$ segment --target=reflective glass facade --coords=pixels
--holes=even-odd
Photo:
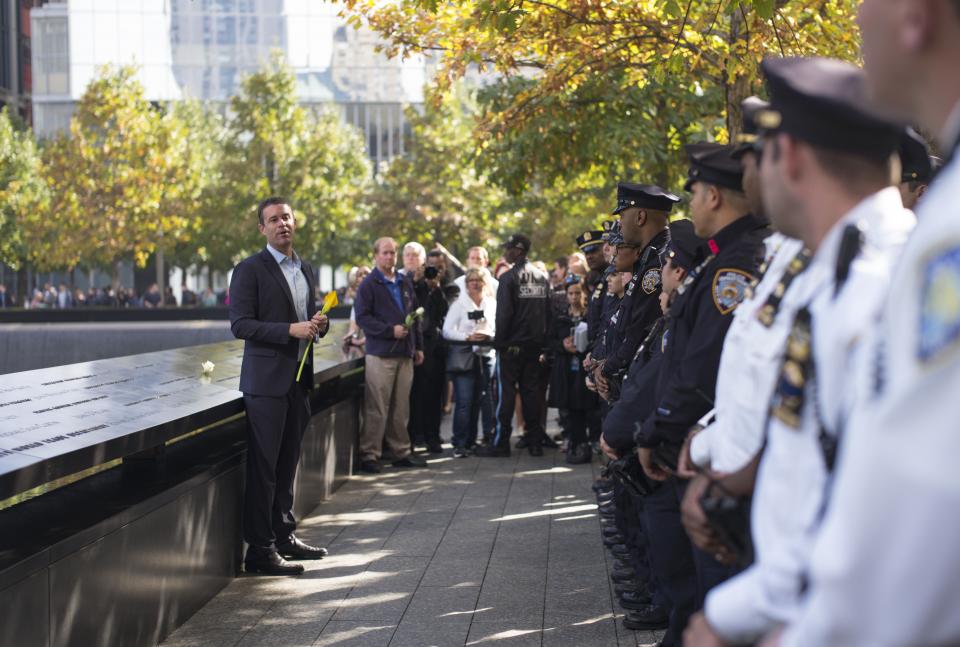
[[[152,101],[169,101],[190,98],[221,103],[236,92],[243,77],[265,64],[275,52],[281,52],[296,74],[299,99],[306,105],[336,105],[345,120],[363,129],[370,157],[378,163],[401,153],[409,127],[403,116],[404,106],[423,103],[422,88],[427,78],[427,63],[418,57],[394,62],[375,52],[376,35],[348,27],[337,15],[337,6],[318,0],[69,0],[65,2],[46,2],[32,13],[35,36],[33,58],[35,68],[38,135],[47,136],[66,126],[73,106],[101,64],[138,64],[138,77]]]

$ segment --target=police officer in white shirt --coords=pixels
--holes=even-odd
[[[895,269],[895,289],[888,294],[861,379],[869,398],[856,410],[845,431],[828,510],[815,544],[810,570],[810,586],[803,610],[784,634],[765,643],[789,646],[834,645],[869,647],[960,644],[960,518],[956,515],[960,505],[960,436],[957,432],[957,399],[960,388],[960,163],[957,150],[960,127],[960,5],[957,0],[864,0],[859,12],[868,85],[878,104],[934,135],[948,161],[918,205],[916,226]]]
[[[902,129],[868,109],[862,70],[834,59],[766,59],[762,65],[771,97],[771,108],[756,115],[763,132],[761,176],[766,213],[779,231],[800,240],[813,253],[800,285],[785,294],[784,312],[795,312],[773,398],[752,507],[755,561],[748,569],[711,591],[706,600],[705,615],[693,618],[684,639],[687,647],[753,642],[796,614],[804,588],[813,533],[819,521],[827,490],[835,444],[849,418],[854,399],[848,378],[857,359],[860,336],[875,318],[891,280],[891,268],[915,218],[904,208],[891,171],[890,159],[898,145]]]
[[[762,445],[769,398],[779,371],[784,343],[790,327],[791,316],[779,316],[783,294],[800,275],[806,263],[801,242],[775,231],[766,241],[767,252],[759,283],[733,313],[733,321],[725,337],[718,374],[714,422],[695,435],[681,453],[681,476],[693,477],[690,458],[696,466],[722,474],[740,470],[755,457]],[[744,169],[743,187],[753,215],[764,216],[759,179],[759,156],[755,150],[757,128],[753,118],[757,111],[770,105],[756,97],[750,97],[742,103],[743,131],[738,137],[734,156],[740,159]],[[695,496],[699,488],[691,487],[686,496]]]

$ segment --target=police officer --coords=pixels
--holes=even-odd
[[[589,296],[587,313],[588,333],[588,352],[592,352],[600,333],[604,303],[607,292],[607,285],[606,278],[609,273],[610,267],[609,260],[606,256],[606,251],[609,245],[610,228],[614,221],[604,221],[599,246],[601,261],[597,271],[597,275],[593,284],[588,281],[591,291]]]
[[[499,350],[498,363],[499,400],[497,410],[497,429],[492,445],[476,449],[476,456],[509,456],[515,401],[518,386],[525,420],[529,454],[542,457],[544,433],[542,403],[542,383],[544,376],[539,357],[545,347],[550,315],[549,286],[548,276],[527,260],[531,245],[530,239],[522,234],[514,234],[503,245],[505,259],[514,266],[500,278],[497,294],[497,309],[495,343]]]
[[[960,8],[954,0],[907,1],[900,3],[865,0],[859,9],[869,93],[889,111],[933,134],[947,161],[917,206],[917,224],[896,266],[894,285],[886,297],[880,321],[867,352],[869,370],[858,381],[865,395],[845,429],[828,510],[814,548],[805,607],[779,642],[784,645],[842,644],[851,645],[960,644],[960,617],[953,604],[960,594],[960,521],[954,513],[960,501],[960,482],[956,477],[956,456],[960,455],[960,437],[956,432],[956,395],[960,386],[960,310],[949,305],[960,301],[960,201],[960,78],[956,67],[960,56]]]
[[[753,642],[778,623],[789,620],[796,612],[804,582],[811,528],[815,528],[822,508],[834,446],[856,396],[848,387],[858,340],[877,313],[881,297],[890,281],[893,260],[914,221],[911,213],[903,208],[898,189],[890,186],[889,157],[898,144],[900,128],[873,115],[866,106],[862,73],[852,65],[824,59],[774,59],[762,63],[771,94],[771,107],[756,117],[765,127],[761,173],[764,183],[764,199],[771,221],[781,232],[800,239],[813,255],[797,289],[786,291],[783,312],[789,315],[790,333],[772,402],[752,510],[758,559],[747,571],[709,593],[706,619],[695,617],[684,644],[709,645],[716,634],[734,642]]]
[[[679,198],[657,186],[622,182],[618,186],[617,206],[613,213],[620,215],[621,230],[624,242],[618,245],[618,254],[631,252],[635,255],[634,276],[627,288],[619,309],[616,314],[614,340],[607,339],[606,355],[602,363],[595,371],[594,377],[601,395],[609,400],[611,396],[611,380],[615,381],[614,389],[616,390],[638,347],[660,315],[659,300],[661,285],[659,254],[667,241],[667,224],[670,211]]]
[[[758,453],[762,444],[770,397],[781,365],[784,342],[789,331],[792,314],[780,312],[785,291],[795,288],[809,261],[809,254],[798,240],[774,231],[765,241],[767,254],[761,269],[762,280],[748,292],[748,298],[733,312],[733,320],[725,337],[718,371],[715,420],[695,435],[681,453],[682,476],[693,477],[690,456],[697,467],[721,474],[734,472],[746,466]],[[755,149],[758,129],[752,116],[769,108],[769,103],[751,96],[742,103],[743,131],[738,137],[733,156],[740,160],[743,170],[743,188],[752,214],[765,220],[759,176],[759,156]],[[696,487],[686,497],[696,496]]]
[[[623,384],[620,398],[611,408],[604,421],[602,447],[608,458],[621,460],[634,481],[647,490],[660,486],[645,478],[634,453],[633,435],[636,421],[644,419],[652,411],[655,382],[660,368],[664,316],[655,324],[635,355]],[[628,564],[613,571],[612,577],[626,589],[620,594],[620,604],[629,610],[623,620],[626,628],[634,630],[666,627],[668,623],[668,599],[657,584],[649,565],[648,536],[643,523],[643,495],[627,491],[627,496],[614,499],[621,508],[616,519],[625,545],[632,555]],[[692,222],[680,219],[670,224],[670,235],[663,256],[669,264],[664,280],[661,306],[664,311],[671,291],[679,282],[679,275],[693,267],[703,241],[694,234]],[[637,597],[645,597],[646,604],[631,604]],[[683,533],[676,523],[673,530]],[[687,574],[692,579],[692,565]],[[662,541],[663,535],[653,540]],[[632,592],[626,588],[632,583]],[[671,264],[680,270],[670,269]]]
[[[695,144],[686,146],[690,161],[689,178],[684,188],[692,193],[690,208],[695,234],[707,239],[703,258],[686,274],[671,303],[663,342],[664,356],[657,380],[655,408],[639,425],[634,437],[643,471],[652,479],[666,483],[645,501],[644,511],[650,537],[670,536],[671,542],[651,542],[652,564],[673,607],[665,645],[677,643],[688,618],[710,586],[728,576],[730,571],[699,550],[693,550],[681,528],[678,538],[676,528],[680,525],[679,502],[684,485],[671,477],[682,444],[690,428],[712,408],[718,364],[724,338],[732,313],[745,295],[764,257],[763,240],[769,232],[762,220],[751,215],[742,188],[742,170],[739,162],[731,156],[732,147],[715,144]],[[696,565],[696,580],[689,582],[691,553]]]

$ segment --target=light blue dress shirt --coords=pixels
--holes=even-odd
[[[297,316],[299,321],[307,321],[307,301],[309,288],[304,274],[303,276],[301,259],[294,252],[291,258],[267,244],[267,249],[276,260],[286,280],[292,295]],[[298,361],[302,356],[307,344],[307,340],[300,340],[300,346],[298,354]]]

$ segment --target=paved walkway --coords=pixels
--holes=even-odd
[[[452,459],[449,449],[423,470],[386,469],[381,475],[355,477],[301,523],[299,534],[308,543],[328,546],[332,554],[322,561],[304,562],[307,570],[300,578],[239,577],[163,643],[167,647],[271,646],[406,647],[483,645],[524,647],[644,645],[655,642],[654,633],[624,630],[608,576],[610,555],[602,547],[594,497],[590,487],[599,465],[567,466],[561,453],[549,450],[539,459],[514,449],[512,458]]]

